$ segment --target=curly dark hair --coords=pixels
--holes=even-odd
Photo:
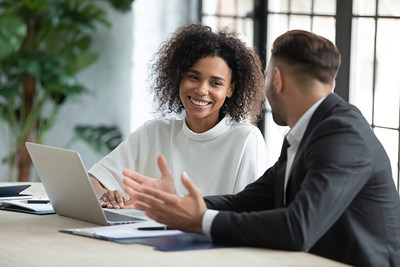
[[[226,28],[216,33],[212,32],[210,27],[199,24],[191,24],[191,25],[180,27],[174,32],[169,40],[162,45],[160,49],[154,56],[151,67],[150,77],[153,84],[151,89],[155,91],[154,100],[158,104],[157,109],[163,115],[174,112],[180,113],[185,109],[179,97],[179,89],[181,81],[188,70],[200,59],[209,56],[217,56],[225,60],[232,72],[232,78],[231,83],[235,83],[235,88],[231,98],[227,98],[220,110],[220,118],[229,115],[234,121],[238,122],[245,119],[250,121],[255,122],[263,107],[265,96],[264,92],[265,82],[260,60],[257,54],[249,48],[237,37],[237,33]]]

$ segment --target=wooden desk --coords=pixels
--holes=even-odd
[[[125,245],[107,241],[61,233],[57,230],[68,228],[92,227],[97,225],[57,215],[34,215],[0,210],[0,266],[101,266],[188,266],[192,267],[201,266],[326,266],[345,266],[345,265],[314,255],[302,252],[290,252],[246,247],[240,248],[227,248],[204,250],[198,250],[174,252],[163,252],[155,250],[149,246],[134,244]],[[31,187],[23,192],[40,196],[45,196],[44,190],[41,183],[32,183]],[[0,185],[8,185],[8,183],[0,183]]]

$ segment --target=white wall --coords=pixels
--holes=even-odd
[[[112,25],[111,29],[100,25],[93,41],[93,49],[99,53],[98,60],[78,75],[79,81],[89,89],[88,93],[79,98],[64,105],[60,112],[56,123],[47,136],[45,143],[54,146],[65,147],[73,135],[73,129],[77,124],[97,126],[101,124],[110,125],[115,124],[119,126],[124,137],[139,126],[146,120],[152,118],[151,109],[151,99],[146,92],[147,66],[148,62],[160,45],[177,27],[195,20],[196,8],[196,0],[135,0],[131,11],[124,13],[116,11],[108,5],[104,4],[108,11],[108,18]],[[80,153],[87,169],[104,156],[97,154],[83,142],[78,142],[70,147]],[[8,173],[7,167],[0,162],[0,181],[6,181]],[[0,160],[4,157],[3,137],[0,141]],[[38,179],[33,175],[32,180]],[[5,135],[1,131],[0,135]]]
[[[154,110],[153,103],[153,99],[149,89],[149,84],[146,80],[148,73],[148,64],[154,54],[158,49],[179,26],[185,25],[196,21],[197,0],[136,0],[133,4],[134,36],[134,41],[132,83],[133,92],[131,106],[131,131],[133,131],[147,120],[154,117],[152,113]]]

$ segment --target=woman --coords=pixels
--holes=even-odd
[[[209,27],[198,24],[193,24],[178,29],[155,55],[151,75],[153,82],[154,98],[162,115],[177,113],[184,113],[184,120],[172,118],[155,119],[147,122],[134,132],[113,151],[97,163],[89,170],[95,190],[104,207],[113,208],[121,208],[130,206],[123,192],[123,169],[130,169],[151,177],[158,177],[160,174],[156,159],[160,154],[164,155],[167,164],[176,180],[175,185],[177,192],[183,194],[187,192],[179,180],[181,171],[186,171],[205,195],[238,192],[261,175],[266,169],[266,149],[263,137],[258,129],[253,125],[243,121],[254,122],[261,111],[264,99],[264,80],[259,57],[241,41],[237,37],[235,33],[225,30],[214,34]]]

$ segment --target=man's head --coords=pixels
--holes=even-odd
[[[267,79],[267,97],[271,106],[275,122],[279,125],[288,125],[289,121],[288,103],[285,98],[280,96],[280,92],[288,87],[295,87],[300,90],[303,95],[307,95],[311,97],[319,90],[327,93],[331,92],[335,84],[334,80],[336,76],[341,63],[341,57],[339,51],[332,42],[325,38],[307,31],[297,30],[293,30],[285,33],[278,37],[274,42],[271,51],[271,57],[266,71]],[[286,91],[286,97],[294,97],[293,91]]]
[[[277,64],[282,63],[286,63],[292,75],[296,77],[299,82],[308,80],[309,79],[316,79],[323,83],[332,83],[336,76],[341,63],[341,56],[335,45],[330,41],[323,37],[307,31],[297,30],[293,30],[285,33],[278,37],[274,42],[271,51],[271,57]]]

